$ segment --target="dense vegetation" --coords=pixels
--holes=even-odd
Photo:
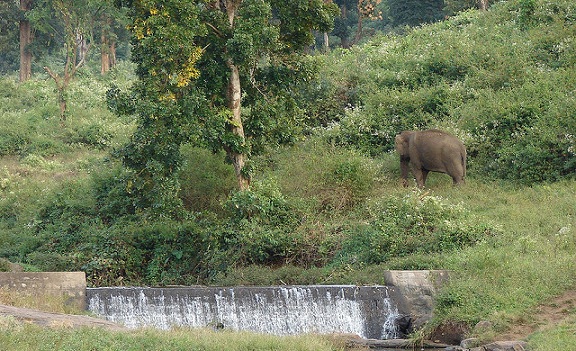
[[[437,321],[454,320],[472,325],[483,318],[495,321],[497,331],[516,321],[536,304],[574,286],[576,239],[574,228],[576,97],[576,9],[570,1],[514,0],[495,4],[489,12],[468,11],[438,23],[408,30],[401,35],[382,35],[361,46],[307,58],[301,69],[320,68],[306,83],[292,85],[290,107],[281,103],[257,107],[284,124],[276,126],[273,119],[247,119],[256,141],[250,164],[251,189],[237,192],[234,169],[225,163],[225,152],[207,150],[200,138],[182,143],[178,185],[176,215],[143,210],[137,188],[119,157],[138,126],[134,115],[116,115],[119,101],[110,92],[129,91],[135,79],[135,67],[125,61],[103,78],[89,65],[80,70],[69,88],[69,113],[65,124],[60,123],[58,102],[50,81],[41,74],[20,85],[11,74],[0,79],[0,168],[0,256],[35,270],[85,270],[91,285],[243,284],[382,283],[381,269],[453,269],[455,278],[438,297]],[[465,187],[453,189],[444,175],[432,175],[426,191],[399,188],[398,160],[392,151],[394,135],[400,130],[430,128],[448,129],[464,141],[469,151],[468,181]],[[149,196],[149,207],[167,208],[165,200]]]

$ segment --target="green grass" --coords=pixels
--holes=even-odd
[[[545,161],[551,143],[561,145],[569,161],[574,157],[574,137],[565,131],[574,130],[574,73],[573,9],[568,1],[556,2],[540,0],[533,27],[520,28],[514,6],[527,2],[511,1],[499,3],[486,13],[470,12],[435,25],[425,26],[404,37],[380,37],[370,44],[326,57],[325,76],[336,77],[332,83],[357,105],[343,113],[338,124],[297,145],[272,150],[253,160],[255,184],[264,189],[252,204],[271,218],[247,228],[257,230],[270,246],[285,244],[292,256],[265,266],[239,264],[211,278],[212,284],[383,284],[383,269],[449,269],[453,271],[451,282],[439,293],[434,324],[451,319],[472,325],[481,320],[492,320],[494,327],[484,337],[497,335],[516,323],[529,323],[535,307],[576,287],[576,180],[543,183],[521,182],[549,174],[552,181],[566,177],[554,163],[547,169],[537,168],[541,156]],[[65,126],[60,125],[52,81],[37,77],[22,85],[13,76],[0,79],[0,203],[0,256],[24,263],[32,256],[46,261],[64,255],[71,260],[80,260],[86,252],[52,252],[48,250],[75,235],[62,230],[73,227],[84,205],[95,200],[88,191],[92,175],[104,175],[110,150],[125,143],[135,126],[131,117],[117,117],[105,108],[104,94],[110,81],[126,89],[134,78],[129,67],[122,67],[108,78],[81,73],[70,87],[70,116]],[[420,253],[397,257],[378,265],[329,261],[345,240],[361,234],[361,226],[374,219],[366,212],[369,203],[402,196],[432,196],[451,206],[462,206],[476,223],[491,223],[496,229],[472,247],[438,253]],[[91,330],[43,329],[5,319],[0,320],[0,345],[9,350],[92,349],[183,349],[188,342],[199,350],[306,349],[331,350],[341,348],[316,337],[284,338],[243,334],[180,330],[170,333],[146,330],[124,333]],[[467,185],[455,189],[446,175],[431,174],[425,192],[400,187],[397,155],[383,151],[400,126],[410,128],[428,125],[451,130],[464,139],[470,151]],[[198,227],[221,230],[226,239],[234,239],[249,217],[222,229],[203,224],[229,215],[223,205],[236,186],[231,167],[223,163],[224,155],[185,147],[182,197],[190,212],[202,212]],[[563,350],[574,344],[574,310],[566,324],[535,334],[529,340],[534,350]],[[171,247],[151,247],[137,260],[159,251],[155,269],[165,274],[176,256]],[[77,237],[94,239],[121,233],[129,226],[93,229]],[[100,273],[119,266],[111,253]],[[49,230],[44,230],[40,212],[49,208]],[[278,220],[277,231],[265,231],[267,222]],[[490,143],[499,141],[508,146],[499,150]],[[275,212],[286,216],[293,222],[281,222]],[[124,196],[122,183],[118,182],[118,198]],[[257,252],[259,244],[244,240]],[[542,148],[531,148],[540,139]],[[564,171],[575,165],[565,162]],[[501,162],[491,163],[496,154]],[[108,182],[117,181],[115,172]]]
[[[46,328],[17,322],[9,318],[1,317],[0,322],[0,343],[3,351],[17,351],[21,350],[34,351],[90,351],[94,350],[103,351],[139,351],[143,350],[168,351],[190,350],[207,351],[244,351],[259,350],[282,351],[333,351],[344,350],[344,343],[336,338],[321,337],[312,335],[293,337],[284,337],[241,332],[218,332],[202,329],[198,330],[180,329],[169,331],[150,330],[148,329],[124,332],[112,332],[99,329],[82,328],[78,329],[62,328]]]
[[[536,351],[548,351],[569,350],[573,350],[576,343],[576,320],[572,317],[572,321],[546,331],[536,333],[529,338],[529,344],[531,348]]]

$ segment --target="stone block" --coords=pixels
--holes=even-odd
[[[412,319],[412,325],[413,329],[419,329],[431,318],[431,314],[433,309],[435,293],[442,284],[449,279],[449,271],[443,270],[388,270],[383,272],[386,286],[392,287],[397,290],[398,294],[397,302],[399,311],[404,314],[409,315]]]
[[[0,288],[18,292],[27,296],[39,297],[48,296],[64,297],[66,305],[76,306],[80,309],[85,309],[86,303],[86,278],[84,272],[0,272]]]

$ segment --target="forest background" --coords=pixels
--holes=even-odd
[[[399,1],[335,3],[309,2],[310,7],[282,6],[275,2],[246,1],[231,18],[226,6],[175,1],[156,2],[59,1],[3,2],[1,8],[0,150],[2,173],[0,177],[0,256],[29,270],[85,270],[90,285],[257,284],[381,284],[383,269],[452,269],[455,277],[437,298],[436,323],[456,322],[471,326],[480,320],[493,320],[495,333],[521,321],[533,307],[574,287],[574,190],[575,161],[576,9],[570,1],[514,0],[481,6],[468,2],[415,1],[411,7]],[[393,136],[403,129],[443,128],[460,137],[469,148],[467,185],[452,189],[449,176],[433,175],[426,190],[400,188],[398,159],[393,150]],[[18,51],[22,28],[29,25],[31,35],[23,53]],[[22,75],[21,54],[30,56],[30,73]],[[570,341],[570,328],[563,325],[554,331]]]

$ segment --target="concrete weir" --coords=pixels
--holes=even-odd
[[[329,333],[354,334],[366,339],[394,339],[410,328],[422,326],[431,316],[435,291],[448,277],[448,271],[383,271],[386,286],[321,285],[305,286],[234,287],[188,287],[166,288],[122,287],[86,288],[86,281],[84,272],[0,273],[0,289],[12,290],[25,295],[44,297],[48,295],[63,297],[67,304],[74,304],[110,321],[120,323],[130,328],[151,327],[166,329],[173,327],[208,327],[250,331],[280,335],[289,335],[307,333]]]
[[[233,330],[244,330],[281,335],[288,335],[308,333],[352,333],[364,338],[386,339],[397,337],[395,320],[400,312],[394,302],[395,288],[383,286],[278,286],[274,287],[244,287],[224,288],[202,287],[160,288],[99,288],[87,289],[88,309],[93,313],[134,328],[146,326],[167,329],[175,326],[229,328]]]

